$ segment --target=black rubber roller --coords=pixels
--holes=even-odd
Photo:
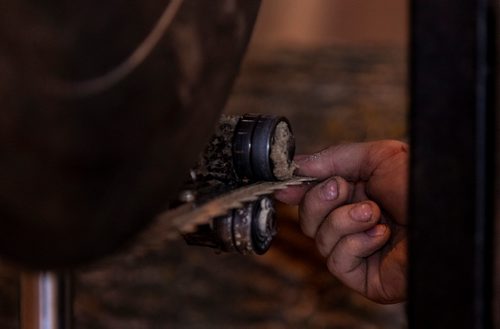
[[[253,179],[254,175],[252,168],[251,161],[252,138],[259,116],[247,114],[239,120],[236,126],[233,138],[233,147],[232,151],[234,168],[238,177],[244,179]]]
[[[291,134],[290,124],[285,117],[268,115],[261,115],[247,114],[241,118],[236,126],[233,142],[233,162],[236,173],[240,178],[254,181],[267,180],[278,180],[273,171],[275,165],[271,158],[271,150],[274,140],[277,126],[282,122],[285,122]],[[295,146],[293,142],[293,136],[290,136],[291,140],[287,148],[287,162],[291,164]]]

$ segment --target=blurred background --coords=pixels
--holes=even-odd
[[[347,289],[327,272],[323,259],[316,253],[313,242],[302,235],[297,223],[296,209],[278,205],[278,235],[270,251],[264,256],[249,256],[218,254],[209,249],[187,246],[183,241],[173,242],[167,250],[132,262],[124,256],[95,264],[75,273],[75,328],[256,328],[407,328],[403,305],[382,306],[373,303]],[[407,89],[407,0],[273,0],[263,2],[254,35],[240,73],[225,109],[225,113],[240,114],[249,112],[279,114],[289,118],[297,140],[297,153],[311,153],[336,143],[390,138],[406,139]],[[0,328],[18,328],[19,285],[16,271],[0,263]]]
[[[282,114],[290,119],[297,138],[298,153],[314,152],[334,143],[387,138],[406,138],[406,62],[408,23],[406,1],[388,0],[369,1],[365,0],[343,1],[314,0],[305,2],[298,0],[276,0],[263,3],[253,37],[237,83],[226,107],[226,112],[233,113],[257,112]]]

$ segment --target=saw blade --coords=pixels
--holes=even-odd
[[[211,219],[225,215],[231,210],[242,207],[245,203],[257,200],[261,196],[270,194],[278,190],[283,189],[289,186],[298,185],[308,182],[312,182],[316,178],[302,177],[295,177],[284,181],[267,181],[259,182],[234,189],[200,205],[196,205],[192,202],[186,203],[176,208],[166,211],[158,216],[150,227],[140,235],[134,244],[133,251],[134,254],[144,254],[152,250],[157,250],[163,247],[167,241],[177,238],[182,234],[189,233],[195,231],[198,225],[208,224]]]

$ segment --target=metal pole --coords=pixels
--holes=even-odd
[[[410,234],[409,300],[408,309],[410,328],[448,328],[481,329],[492,328],[493,248],[495,153],[495,68],[497,57],[495,46],[498,38],[493,28],[497,19],[492,0],[412,0],[411,5],[411,109],[410,117],[411,137]]]
[[[26,272],[21,275],[20,317],[21,329],[70,329],[72,322],[72,309],[71,280],[71,274],[55,272]]]

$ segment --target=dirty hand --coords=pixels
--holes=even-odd
[[[304,233],[315,240],[319,252],[326,257],[328,270],[345,284],[370,299],[380,303],[393,303],[403,301],[406,296],[406,274],[407,262],[406,229],[407,178],[408,170],[408,146],[400,141],[382,141],[334,146],[314,155],[295,157],[299,168],[296,173],[300,175],[319,178],[320,182],[314,185],[292,187],[276,193],[276,199],[289,204],[299,204],[299,218],[301,227]]]

